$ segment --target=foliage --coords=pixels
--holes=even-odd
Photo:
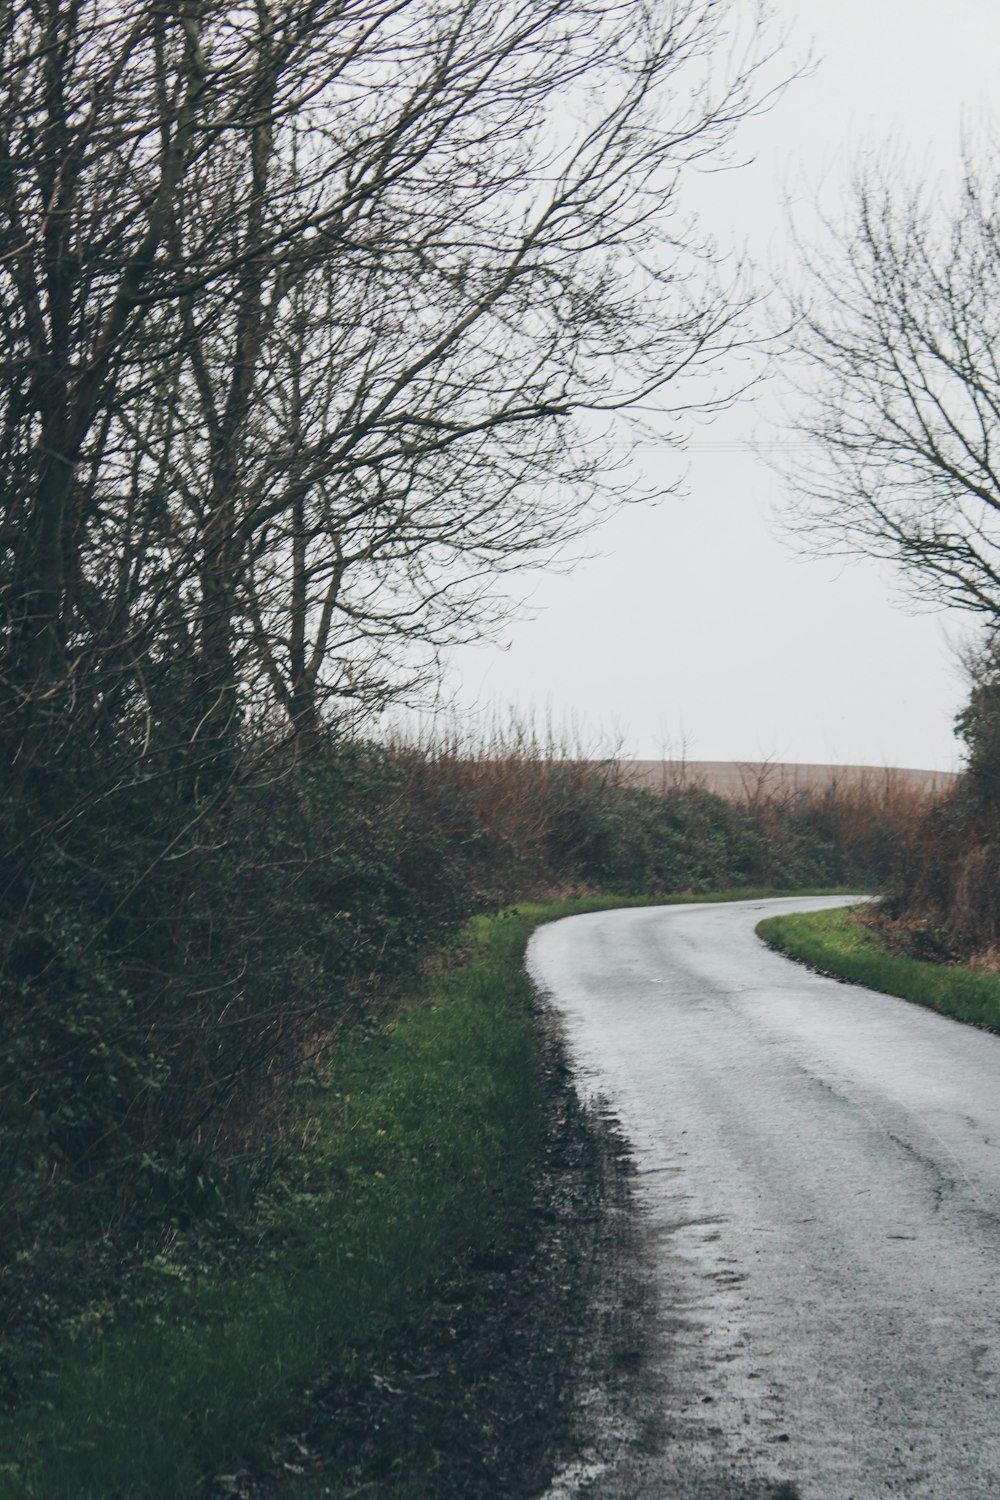
[[[563,805],[553,834],[554,844],[578,876],[597,885],[626,892],[686,890],[700,892],[754,882],[760,867],[761,845],[749,820],[738,808],[699,789],[673,789],[661,795],[620,784],[603,797],[578,797]]]
[[[257,776],[200,820],[200,844],[149,868],[171,819],[183,818],[161,783],[161,809],[150,796],[116,797],[107,818],[81,814],[71,836],[42,847],[6,887],[0,912],[9,960],[2,982],[5,1022],[0,1058],[0,1185],[5,1261],[23,1268],[5,1279],[1,1326],[20,1339],[41,1314],[25,1280],[46,1297],[70,1295],[88,1262],[109,1271],[142,1237],[237,1204],[265,1169],[267,1152],[280,1133],[289,1087],[319,1047],[365,1012],[383,986],[412,977],[426,948],[449,937],[469,908],[456,863],[440,857],[445,838],[403,796],[403,779],[381,750],[362,744],[334,743],[304,761],[269,756]],[[59,1245],[76,1244],[75,1259],[61,1260]],[[88,879],[82,850],[103,876]]]
[[[971,685],[968,702],[957,718],[955,727],[967,746],[967,768],[950,795],[931,808],[901,838],[887,872],[877,918],[888,939],[915,957],[965,963],[991,971],[1000,963],[1000,739],[1000,678],[995,637],[989,637],[985,644],[965,657]]]
[[[627,766],[612,759],[588,760],[559,743],[542,743],[520,727],[507,742],[498,736],[484,745],[464,745],[447,739],[419,746],[393,746],[393,758],[407,771],[409,787],[460,840],[472,888],[485,907],[570,885],[622,892],[709,891],[748,883],[783,888],[844,883],[867,886],[880,880],[890,867],[896,848],[931,800],[888,771],[832,783],[817,794],[770,784],[766,774],[728,799],[682,777],[657,792],[634,783]]]
[[[625,891],[708,891],[748,884],[793,890],[812,885],[871,884],[885,872],[889,850],[918,803],[888,778],[847,786],[833,785],[818,794],[749,785],[738,798],[722,798],[696,784],[675,784],[658,793],[634,786],[620,773],[600,786],[583,782],[572,799],[560,805],[552,837],[556,864],[601,887]]]
[[[990,634],[979,648],[966,653],[965,662],[970,688],[968,701],[955,719],[955,730],[966,746],[966,771],[963,800],[985,814],[1000,808],[1000,638]]]
[[[485,755],[456,745],[418,748],[315,736],[309,748],[259,741],[252,775],[216,785],[192,822],[189,767],[170,761],[147,788],[112,781],[103,800],[81,793],[76,817],[51,819],[47,839],[29,844],[8,864],[0,909],[7,963],[3,978],[6,1023],[0,1055],[0,1194],[3,1200],[5,1398],[14,1405],[70,1335],[77,1340],[67,1371],[89,1350],[120,1394],[105,1398],[89,1372],[76,1382],[106,1408],[80,1422],[106,1422],[108,1404],[144,1423],[142,1364],[177,1367],[176,1388],[150,1378],[168,1428],[176,1403],[204,1402],[207,1426],[197,1439],[182,1422],[192,1466],[225,1428],[220,1402],[246,1414],[281,1404],[316,1352],[316,1328],[333,1326],[303,1291],[301,1322],[269,1280],[271,1238],[287,1231],[302,1250],[295,1183],[325,1170],[301,1151],[303,1085],[318,1077],[355,1099],[346,1072],[383,1055],[398,1000],[438,949],[432,993],[449,994],[448,947],[466,916],[509,898],[558,890],[701,894],[728,885],[823,884],[865,878],[903,807],[883,786],[815,799],[766,792],[731,803],[691,785],[657,793],[630,785],[625,767],[570,757],[522,737]],[[227,1344],[221,1332],[249,1279],[269,1304]],[[60,806],[73,806],[74,785],[92,765],[82,751],[61,768]],[[10,812],[10,835],[37,825],[42,809],[21,804]],[[426,1099],[406,1129],[414,1143],[439,1117]],[[488,929],[501,947],[522,929],[509,919]],[[483,1078],[477,1091],[517,1093],[509,1080]],[[282,1346],[279,1325],[301,1341],[301,1364]],[[80,1474],[88,1452],[60,1439]],[[147,1445],[150,1466],[160,1465],[159,1436]],[[286,1372],[272,1383],[266,1372],[272,1356]],[[221,1291],[231,1268],[241,1290]],[[351,1207],[335,1198],[338,1222]]]

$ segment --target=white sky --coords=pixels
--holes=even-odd
[[[795,557],[780,532],[781,484],[745,443],[768,435],[766,393],[696,435],[705,444],[688,453],[687,499],[619,513],[588,539],[588,556],[567,573],[531,577],[529,614],[509,627],[500,646],[466,647],[449,652],[447,684],[459,709],[509,710],[571,728],[586,751],[614,746],[639,759],[685,752],[689,759],[813,761],[952,768],[960,751],[950,727],[965,690],[954,650],[974,629],[968,616],[905,612],[891,601],[892,571],[869,563],[806,563]],[[820,189],[829,211],[858,157],[891,138],[917,167],[948,185],[958,177],[961,133],[992,117],[1000,46],[1000,4],[983,0],[775,0],[776,14],[792,30],[790,57],[814,50],[816,72],[794,84],[772,112],[743,132],[737,145],[755,158],[751,166],[697,184],[702,213],[721,238],[745,242],[759,260],[789,253],[784,197],[808,206]],[[653,477],[660,463],[676,474],[677,456],[650,448],[641,460]]]

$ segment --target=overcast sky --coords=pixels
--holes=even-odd
[[[532,576],[528,612],[505,632],[502,646],[465,647],[448,655],[448,687],[460,709],[508,710],[569,727],[595,753],[613,744],[637,759],[684,753],[691,759],[810,761],[952,768],[960,751],[950,728],[964,691],[955,651],[973,628],[965,615],[905,612],[892,597],[892,571],[867,563],[803,563],[781,535],[782,484],[749,445],[776,436],[767,424],[775,403],[766,392],[700,433],[686,459],[686,498],[617,514],[588,539],[588,556],[565,574]],[[740,136],[752,165],[698,184],[696,201],[720,238],[743,241],[764,264],[788,255],[787,198],[804,214],[821,190],[828,212],[838,201],[854,162],[889,139],[944,189],[958,178],[961,135],[992,118],[1000,43],[1000,4],[986,0],[776,0],[777,15],[791,30],[790,57],[815,53],[815,73],[795,83],[773,111]],[[652,445],[641,454],[652,478],[677,473],[677,455]]]

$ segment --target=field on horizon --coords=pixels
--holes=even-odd
[[[956,780],[958,773],[907,768],[809,763],[667,760],[622,761],[622,770],[637,784],[651,790],[662,790],[695,785],[722,796],[738,800],[797,792],[814,793],[836,788],[843,790],[875,789],[888,779],[895,787],[929,795],[943,795]]]

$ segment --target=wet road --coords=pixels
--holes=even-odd
[[[582,1092],[607,1101],[632,1145],[658,1309],[643,1386],[647,1406],[612,1433],[598,1391],[589,1392],[589,1452],[556,1483],[550,1496],[632,1500],[799,1495],[804,1500],[996,1500],[1000,1495],[1000,1040],[907,1003],[816,976],[764,948],[752,929],[771,912],[840,904],[828,897],[726,905],[626,910],[572,918],[538,930],[529,951],[530,973],[562,1014]]]

